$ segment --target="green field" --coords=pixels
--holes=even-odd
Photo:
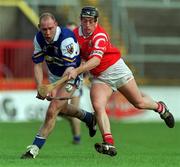
[[[88,133],[86,128],[82,123],[82,143],[79,145],[71,145],[71,137],[70,128],[68,122],[64,120],[58,122],[53,132],[49,137],[44,147],[37,158],[32,160],[26,160],[20,159],[21,154],[25,151],[26,146],[32,143],[33,138],[40,126],[41,122],[17,123],[0,123],[0,167],[66,167],[180,167],[180,122],[176,123],[176,127],[173,129],[169,129],[162,123],[137,123],[111,122],[113,132],[118,153],[116,157],[111,157],[97,153],[94,148],[94,143],[102,141],[98,130],[96,137],[91,138],[87,135]]]

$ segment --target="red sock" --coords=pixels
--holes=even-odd
[[[111,133],[105,133],[103,136],[103,141],[105,142],[113,145],[114,144],[114,140]]]
[[[158,106],[159,107],[155,110],[160,113],[164,111],[164,105],[158,102],[157,101]]]

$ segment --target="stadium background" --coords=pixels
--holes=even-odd
[[[35,85],[33,75],[33,65],[31,59],[33,49],[32,42],[34,35],[37,31],[38,17],[43,11],[50,11],[55,15],[60,25],[64,26],[67,22],[72,21],[79,23],[79,13],[82,6],[87,5],[92,5],[98,7],[100,11],[100,22],[111,36],[112,43],[116,45],[121,50],[123,57],[134,73],[138,83],[143,90],[151,95],[156,99],[165,100],[178,119],[180,118],[178,101],[179,97],[180,72],[180,24],[178,20],[180,15],[180,1],[170,0],[80,0],[38,0],[0,0],[0,90],[1,91],[0,100],[1,109],[0,116],[0,120],[23,120],[26,116],[28,106],[21,102],[23,98],[28,103],[32,106],[40,105],[39,110],[45,111],[47,104],[45,101],[41,107],[39,100],[34,100],[34,104],[30,103],[35,96]],[[116,119],[130,118],[138,118],[143,120],[145,116],[150,119],[154,119],[153,114],[147,115],[149,112],[143,111],[139,111],[134,108],[122,97],[118,96],[117,101],[113,96],[108,105],[107,111],[110,116]],[[82,98],[81,105],[86,107],[91,110],[88,97],[88,90],[85,85],[85,94]],[[36,114],[35,109],[31,109],[32,113]],[[32,116],[33,120],[37,116]],[[27,90],[30,95],[26,94]]]
[[[111,166],[132,167],[171,167],[180,166],[179,157],[180,135],[179,131],[180,127],[180,107],[179,103],[180,95],[180,90],[179,86],[180,82],[180,24],[179,20],[180,12],[180,0],[0,0],[0,137],[0,166],[13,167],[21,166],[32,167],[42,167],[46,166],[55,167],[59,166],[74,167],[107,167]],[[57,123],[55,129],[48,139],[47,143],[35,161],[24,161],[19,159],[24,151],[26,146],[31,143],[43,119],[48,103],[47,101],[42,101],[35,98],[36,92],[33,76],[33,68],[31,57],[33,49],[32,40],[37,30],[38,17],[41,12],[46,11],[51,11],[57,18],[59,24],[63,26],[69,21],[73,21],[79,23],[79,12],[83,5],[93,5],[98,7],[100,11],[100,22],[110,34],[112,42],[121,49],[124,59],[133,71],[139,85],[141,89],[156,99],[160,99],[166,102],[176,118],[176,126],[172,129],[168,129],[156,114],[148,111],[139,111],[134,108],[121,96],[114,95],[108,104],[107,111],[111,119],[112,132],[113,132],[118,155],[113,158],[98,154],[93,147],[94,143],[101,141],[101,136],[98,130],[95,138],[89,138],[87,128],[82,125],[82,142],[78,147],[71,144],[72,138],[70,128],[67,121],[61,120]],[[92,109],[89,97],[89,90],[87,86],[83,86],[84,93],[80,105],[88,110]]]

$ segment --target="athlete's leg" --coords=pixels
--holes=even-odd
[[[130,102],[137,108],[142,109],[154,110],[154,111],[159,113],[161,117],[165,122],[167,126],[171,128],[174,127],[175,122],[174,119],[173,115],[170,113],[166,105],[162,102],[157,102],[152,99],[152,98],[145,94],[141,92],[140,91],[136,83],[135,79],[132,79],[124,85],[118,89],[129,101]]]
[[[103,83],[93,83],[91,88],[91,92],[90,92],[92,104],[94,108],[98,125],[103,139],[103,142],[101,143],[96,143],[95,145],[95,149],[100,153],[106,154],[111,156],[115,156],[117,154],[116,150],[114,146],[114,140],[111,131],[110,122],[108,116],[106,112],[106,106],[108,101],[111,96],[113,91],[112,90],[107,84]]]
[[[80,119],[84,122],[85,122],[89,129],[89,133],[92,138],[95,135],[96,131],[96,129],[94,129],[96,124],[94,120],[95,118],[92,113],[89,113],[76,107],[67,104],[67,100],[52,100],[50,103],[50,104],[47,111],[45,120],[40,129],[34,140],[32,145],[28,149],[22,156],[21,158],[35,158],[38,154],[38,149],[42,148],[42,147],[45,143],[46,139],[53,129],[55,125],[56,119],[57,116],[59,112],[63,112],[65,115],[72,116],[76,117]],[[63,85],[63,87],[59,90],[55,91],[52,92],[52,95],[65,97],[70,96],[68,97],[72,96],[74,90],[71,92],[66,92]]]
[[[130,102],[137,108],[142,109],[149,109],[153,110],[157,109],[158,106],[156,102],[154,101],[148,96],[140,92],[139,88],[138,88],[136,83],[134,79],[132,78],[131,80],[124,85],[118,89],[128,100]]]
[[[79,144],[81,139],[81,125],[80,127],[81,121],[79,119],[72,117],[66,117],[70,123],[72,133],[73,137],[73,144]],[[81,96],[73,96],[73,97],[70,102],[72,105],[79,107],[80,97]]]
[[[112,93],[112,89],[107,85],[103,83],[93,83],[91,89],[90,94],[93,107],[95,111],[97,122],[99,126],[100,132],[101,130],[102,135],[106,133],[111,133],[110,125],[108,116],[107,115],[106,110],[106,106],[109,99]]]

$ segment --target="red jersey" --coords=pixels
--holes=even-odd
[[[90,36],[86,37],[83,36],[81,26],[76,28],[74,31],[76,37],[80,46],[80,52],[81,58],[85,60],[86,61],[90,59],[95,56],[96,57],[98,57],[101,61],[99,65],[90,71],[93,75],[97,76],[101,74],[100,73],[104,71],[110,66],[119,60],[121,56],[120,52],[117,48],[112,45],[108,36],[104,29],[99,25],[98,24],[95,30]]]

